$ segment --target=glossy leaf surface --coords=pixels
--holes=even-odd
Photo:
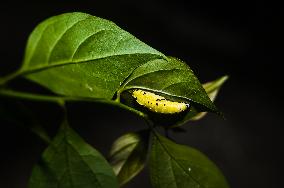
[[[150,160],[150,175],[152,184],[154,188],[227,188],[229,187],[226,181],[221,173],[214,163],[210,161],[207,157],[200,152],[195,149],[182,145],[177,144],[164,137],[157,134],[152,136],[152,146]]]
[[[110,21],[82,13],[68,13],[50,18],[38,25],[29,38],[27,46],[23,65],[21,71],[30,79],[50,89],[56,93],[71,96],[91,97],[100,98],[111,99],[120,86],[124,79],[138,66],[154,58],[163,58],[163,55],[139,40]]]
[[[204,89],[188,65],[181,61],[175,58],[169,57],[168,56],[167,60],[162,59],[158,59],[150,61],[146,63],[135,69],[128,79],[124,85],[125,89],[138,88],[148,90],[163,94],[169,97],[175,97],[188,103],[193,102],[203,105],[209,110],[216,112],[218,111],[207,95]]]
[[[110,166],[100,153],[86,143],[65,123],[64,124],[61,129],[49,146],[44,152],[41,160],[34,168],[30,180],[29,188],[76,188],[80,187],[89,188],[117,188],[118,186],[117,180]]]

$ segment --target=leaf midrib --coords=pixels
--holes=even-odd
[[[105,56],[99,57],[95,59],[84,60],[80,61],[62,62],[58,62],[51,64],[47,64],[49,65],[35,67],[28,69],[27,68],[21,69],[20,70],[18,73],[18,75],[24,75],[31,74],[37,72],[44,71],[44,70],[53,68],[57,67],[66,66],[70,65],[75,64],[89,63],[98,60],[100,60],[112,57],[126,56],[131,55],[156,55],[158,60],[158,57],[163,58],[163,57],[153,53],[131,53],[127,54],[116,54],[108,56]]]

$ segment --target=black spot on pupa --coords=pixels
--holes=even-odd
[[[166,104],[163,105],[166,106]]]
[[[155,104],[158,106],[158,103]]]

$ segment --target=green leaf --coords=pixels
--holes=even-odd
[[[210,100],[201,84],[188,65],[181,61],[170,56],[167,60],[162,59],[158,59],[150,61],[142,65],[133,71],[131,75],[127,80],[124,85],[124,90],[137,88],[142,89],[148,90],[162,94],[166,95],[169,97],[174,97],[187,102],[192,102],[197,103],[204,106],[209,110],[214,112],[218,112],[218,111],[214,104]]]
[[[227,76],[223,76],[213,81],[203,84],[203,86],[208,95],[211,100],[211,101],[215,101],[216,98],[219,92],[219,91],[223,85],[229,77]],[[195,115],[195,116],[190,119],[192,120],[198,120],[204,117],[207,113],[206,112],[202,112]]]
[[[136,133],[129,133],[122,136],[117,139],[112,146],[110,153],[110,162],[117,177],[120,185],[124,185],[133,178],[144,168],[147,156],[148,150],[149,130],[145,131],[141,131]]]
[[[227,188],[229,187],[225,179],[217,167],[204,155],[200,152],[192,148],[182,145],[177,144],[173,142],[162,136],[155,133],[152,138],[152,145],[150,159],[150,175],[152,184],[154,188]]]
[[[85,188],[117,188],[118,186],[117,180],[110,166],[100,153],[81,139],[65,122],[48,148],[44,152],[41,160],[34,168],[30,179],[29,188],[76,188],[80,187]]]
[[[112,99],[115,93],[119,88],[122,83],[132,72],[137,67],[152,59],[160,58],[164,58],[164,55],[140,41],[130,34],[120,28],[112,22],[88,14],[75,12],[76,13],[68,13],[52,17],[44,21],[38,25],[29,38],[27,46],[23,65],[18,74],[25,74],[25,77],[38,83],[48,88],[58,94],[70,96],[76,96],[98,98]]]

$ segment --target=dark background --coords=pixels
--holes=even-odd
[[[230,76],[228,82],[224,85],[216,102],[217,106],[225,113],[226,120],[211,114],[202,120],[194,123],[189,123],[184,126],[189,132],[178,135],[170,134],[177,142],[196,147],[210,157],[220,168],[227,178],[232,188],[271,188],[280,186],[280,165],[281,142],[283,120],[281,119],[281,84],[277,82],[281,76],[278,66],[282,59],[276,58],[278,53],[276,46],[280,37],[278,27],[282,23],[277,20],[278,16],[277,5],[260,1],[246,1],[242,0],[221,2],[185,1],[152,1],[148,0],[140,1],[72,1],[43,1],[35,3],[29,2],[22,3],[10,1],[0,3],[0,40],[1,44],[0,57],[0,74],[3,75],[17,69],[21,62],[27,38],[35,26],[41,21],[51,16],[66,12],[79,11],[88,13],[111,20],[149,45],[168,55],[177,57],[187,62],[202,82],[212,80],[226,74]],[[33,163],[37,161],[45,146],[40,140],[25,127],[4,119],[2,114],[0,134],[0,188],[22,188],[26,187]],[[96,106],[89,104],[74,104],[69,106],[70,120],[72,126],[90,143],[106,156],[112,142],[120,135],[126,132],[142,129],[147,126],[142,120],[127,112],[107,106]],[[38,109],[33,113],[45,124],[47,129],[54,131],[60,121],[60,111],[55,105],[42,103],[35,103],[27,102],[26,105],[32,109]],[[125,187],[151,187],[146,170]],[[16,102],[1,98],[1,105],[6,107],[13,111]],[[20,119],[15,111],[14,120]]]

